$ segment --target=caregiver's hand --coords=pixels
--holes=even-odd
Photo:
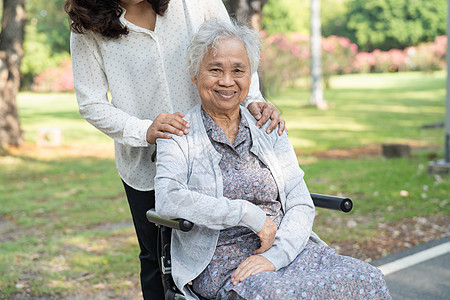
[[[259,255],[252,255],[240,264],[236,270],[235,270],[231,276],[231,280],[234,285],[236,285],[244,280],[250,276],[261,272],[268,271],[275,271],[275,266],[267,259],[263,256]]]
[[[253,254],[260,254],[271,248],[275,240],[275,238],[277,230],[277,225],[268,217],[266,217],[265,223],[263,227],[256,235],[260,238],[261,246],[259,249],[255,250]]]
[[[247,107],[252,114],[258,121],[256,125],[259,128],[267,122],[270,117],[271,121],[269,126],[266,131],[267,133],[271,133],[279,124],[278,135],[281,135],[285,129],[285,121],[279,114],[275,106],[269,103],[265,102],[251,102]]]
[[[151,144],[155,144],[157,138],[164,138],[168,139],[172,137],[171,133],[180,136],[188,133],[189,123],[182,119],[185,114],[177,112],[173,114],[162,113],[157,116],[150,127],[148,128],[146,136],[147,142]]]

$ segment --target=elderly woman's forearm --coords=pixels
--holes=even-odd
[[[174,190],[166,189],[167,193],[158,189],[156,192],[156,212],[161,216],[167,218],[180,218],[188,220],[199,226],[201,226],[216,230],[221,230],[232,227],[239,226],[244,226],[249,228],[255,232],[259,231],[263,228],[266,216],[263,210],[249,202],[244,200],[230,200],[224,197],[217,198],[192,191],[186,190]]]

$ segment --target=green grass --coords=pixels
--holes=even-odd
[[[35,143],[38,130],[43,127],[63,128],[64,142],[63,148],[49,149],[32,148],[14,155],[0,157],[0,298],[8,298],[11,294],[25,291],[34,296],[79,294],[86,295],[98,291],[113,290],[113,297],[131,297],[129,290],[138,290],[138,248],[126,199],[110,152],[104,153],[104,149],[112,148],[112,141],[100,133],[79,116],[74,94],[45,94],[21,93],[18,100],[22,125],[29,143]],[[381,222],[387,224],[415,216],[425,216],[449,213],[449,197],[450,183],[447,178],[428,176],[425,172],[429,154],[443,155],[443,129],[421,129],[421,125],[443,121],[445,110],[445,74],[399,73],[400,74],[351,75],[332,78],[332,89],[325,91],[325,97],[331,105],[330,110],[320,111],[307,106],[309,91],[300,89],[290,89],[272,99],[286,119],[290,138],[296,147],[309,189],[313,192],[348,195],[355,201],[355,209],[348,215],[319,209],[314,229],[328,242],[351,239],[357,241],[376,235],[376,225]],[[358,159],[319,159],[313,154],[317,151],[379,145],[387,142],[404,143],[425,148],[414,150],[411,158],[393,159],[387,160],[377,156],[369,156]],[[349,229],[344,225],[351,219],[358,225]],[[64,156],[66,149],[79,149],[78,155],[71,152]],[[98,147],[99,157],[87,155]]]
[[[290,138],[295,147],[306,153],[319,150],[340,149],[385,143],[411,143],[417,145],[434,145],[443,143],[444,129],[434,130],[421,129],[422,125],[445,121],[445,73],[441,72],[430,75],[422,73],[405,73],[383,74],[351,75],[336,77],[332,78],[331,84],[332,88],[324,92],[324,97],[332,108],[328,110],[320,111],[308,106],[309,90],[289,89],[271,100],[279,108],[287,122]]]
[[[316,219],[316,231],[328,241],[347,240],[347,239],[360,240],[376,234],[376,226],[380,223],[387,224],[414,217],[449,213],[449,200],[450,180],[437,176],[431,176],[427,175],[428,151],[414,151],[410,158],[386,159],[378,157],[371,157],[355,160],[324,160],[302,166],[306,174],[305,178],[310,191],[327,194],[345,195],[353,199],[355,209],[347,215],[321,209],[317,210],[319,215]],[[342,221],[356,220],[359,226],[348,229],[344,221],[342,228],[333,228],[333,222],[328,222],[337,218]]]
[[[139,272],[137,257],[138,250],[126,199],[112,159],[103,159],[83,158],[45,161],[23,157],[2,157],[0,161],[2,166],[0,174],[0,222],[2,226],[0,249],[0,289],[3,296],[24,290],[17,288],[17,283],[25,282],[27,289],[31,289],[34,295],[41,295],[76,291],[84,284],[94,285],[101,282],[110,288],[117,289],[119,294],[129,288],[129,278],[133,278],[138,285],[137,276]]]
[[[62,129],[64,136],[64,142],[67,144],[75,143],[82,144],[99,144],[97,143],[107,144],[111,143],[110,139],[84,120],[79,114],[75,94],[71,93],[32,93],[27,92],[19,94],[17,101],[20,108],[19,114],[21,123],[26,133],[25,137],[27,141],[36,142],[38,131],[42,128],[57,128]]]

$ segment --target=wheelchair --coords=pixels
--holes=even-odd
[[[171,258],[170,254],[171,240],[171,234],[173,229],[188,232],[193,228],[194,224],[188,220],[180,219],[174,219],[174,220],[162,218],[156,214],[155,210],[152,209],[146,212],[146,216],[149,221],[159,227],[158,234],[158,250],[159,264],[165,296],[165,300],[186,300],[185,296],[179,291],[174,282],[171,275]],[[351,211],[353,207],[352,200],[348,198],[311,193],[310,194],[315,206],[318,207],[340,211],[347,213]],[[198,296],[202,300],[207,300],[199,296]]]

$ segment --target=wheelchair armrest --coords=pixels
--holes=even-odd
[[[336,210],[341,211],[347,213],[351,211],[353,207],[353,204],[351,199],[344,197],[342,197],[326,195],[311,193],[311,196],[315,206],[323,208]]]
[[[351,199],[348,198],[310,193],[315,206],[323,208],[337,210],[345,212],[350,212],[353,206]],[[190,231],[194,225],[192,222],[182,219],[168,219],[158,216],[154,209],[151,209],[146,212],[146,216],[148,220],[156,225],[160,225],[185,232]]]
[[[148,220],[156,225],[160,225],[168,227],[173,229],[180,230],[184,232],[187,232],[191,230],[194,224],[192,222],[182,219],[168,219],[160,217],[156,212],[155,209],[151,209],[146,212],[146,216]]]

